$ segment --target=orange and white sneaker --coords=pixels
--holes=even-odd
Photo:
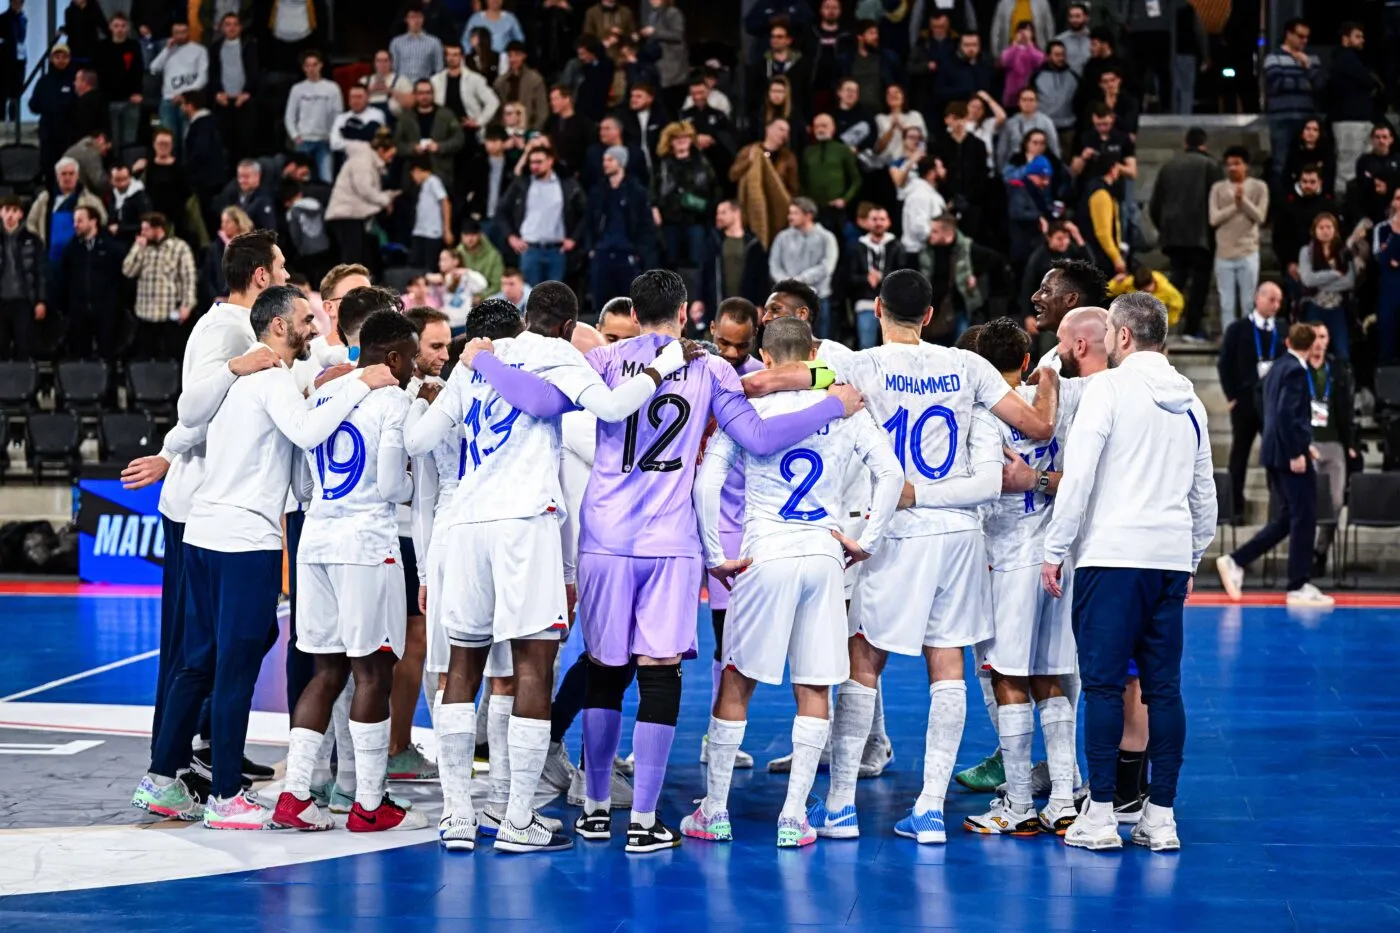
[[[283,791],[279,797],[272,820],[280,827],[308,832],[329,830],[333,828],[333,822],[330,814],[322,810],[311,798],[299,799],[291,791]]]
[[[355,832],[407,831],[427,828],[426,818],[418,811],[407,811],[395,804],[388,794],[385,794],[379,806],[373,809],[366,809],[357,801],[352,808],[346,824],[347,831]]]
[[[1022,810],[1018,810],[1004,797],[995,797],[987,813],[970,815],[965,818],[963,824],[964,828],[975,833],[987,835],[1006,835],[1020,837],[1033,837],[1039,835],[1041,831],[1038,815],[1033,806],[1029,806]]]

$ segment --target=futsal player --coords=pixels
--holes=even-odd
[[[793,753],[787,796],[778,819],[777,846],[798,847],[812,844],[817,838],[806,817],[806,805],[829,732],[829,691],[849,676],[843,570],[871,556],[893,517],[903,485],[903,473],[886,437],[867,413],[826,426],[791,447],[766,456],[746,455],[726,434],[717,434],[709,443],[693,492],[708,567],[715,584],[734,591],[721,653],[724,671],[709,723],[709,761],[706,796],[697,809],[680,823],[684,835],[711,841],[732,840],[728,796],[736,756],[746,728],[747,709],[757,683],[781,684],[787,666],[798,706],[792,729]],[[852,460],[860,459],[875,477],[871,517],[858,541],[841,534],[840,516],[845,475]],[[764,330],[762,353],[765,366],[814,358],[811,328],[799,319],[774,320]],[[744,481],[743,541],[731,553],[720,537],[723,492],[742,461]],[[822,395],[811,389],[770,395],[754,404],[761,415],[797,411],[817,403]]]
[[[354,757],[357,787],[346,827],[354,833],[425,828],[427,820],[394,804],[385,792],[389,752],[389,702],[395,662],[404,652],[405,630],[399,607],[404,574],[394,515],[396,504],[412,493],[402,429],[411,402],[403,389],[412,375],[419,337],[414,322],[390,309],[372,313],[360,332],[359,370],[383,364],[396,381],[362,396],[358,374],[347,374],[322,385],[311,398],[313,406],[330,406],[351,395],[359,398],[328,439],[305,454],[313,490],[299,549],[299,648],[316,657],[316,672],[292,714],[285,784],[273,820],[281,827],[313,831],[331,828],[331,818],[310,798],[313,772],[335,702],[352,674],[356,682],[349,722]]]
[[[206,827],[216,829],[272,829],[273,810],[242,791],[239,767],[254,687],[263,656],[277,638],[276,602],[281,589],[282,550],[281,518],[294,467],[303,463],[300,451],[323,443],[369,390],[395,383],[387,367],[366,367],[341,396],[318,408],[311,408],[296,386],[289,366],[307,353],[315,319],[307,300],[294,288],[273,285],[256,299],[248,320],[263,349],[274,355],[278,364],[232,381],[208,426],[205,473],[192,501],[185,541],[192,609],[188,619],[183,665],[173,681],[150,771],[137,789],[133,805],[189,820],[194,812],[175,774],[184,766],[204,697],[211,693],[212,790],[203,813]]]

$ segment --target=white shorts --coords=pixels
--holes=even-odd
[[[868,519],[863,512],[855,516],[847,515],[839,520],[842,533],[854,540],[858,540],[863,532]],[[850,600],[853,596],[855,587],[864,566],[866,562],[859,562],[844,570],[843,583],[843,599]]]
[[[345,654],[350,657],[363,657],[387,647],[399,658],[404,654],[406,620],[403,603],[405,588],[403,567],[399,562],[373,565],[298,563],[297,646],[301,651],[314,654]]]
[[[443,595],[445,549],[445,535],[438,535],[430,546],[427,564],[427,586],[428,590],[426,620],[427,653],[424,668],[431,673],[444,673],[449,669],[450,649],[445,628],[441,622]]]
[[[924,647],[962,648],[992,637],[990,611],[990,584],[982,532],[970,530],[909,538],[886,538],[874,556],[866,561],[853,596],[850,617],[850,633],[862,635],[872,646],[897,654],[919,655]]]
[[[1076,647],[1069,614],[1063,611],[1065,600],[1052,597],[1042,588],[1040,564],[1006,571],[991,570],[991,599],[994,634],[986,649],[986,663],[997,673],[1014,676],[1073,674],[1076,667]]]
[[[450,563],[443,582],[442,623],[452,643],[479,647],[516,638],[547,636],[561,639],[568,628],[559,523],[551,514],[529,518],[454,525],[448,528],[445,544]]]
[[[839,684],[849,677],[848,633],[846,626],[841,563],[831,556],[813,555],[756,562],[736,579],[725,625],[722,660],[749,678],[766,684],[782,684],[785,662],[792,683],[823,686]]]

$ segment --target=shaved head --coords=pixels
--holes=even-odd
[[[1057,331],[1058,343],[1056,350],[1061,362],[1061,376],[1069,378],[1092,375],[1107,369],[1107,357],[1104,343],[1108,328],[1108,313],[1105,309],[1096,307],[1080,307],[1072,310],[1064,317]]]

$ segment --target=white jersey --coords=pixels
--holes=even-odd
[[[763,457],[744,451],[722,431],[710,441],[697,486],[707,564],[714,566],[726,560],[718,532],[718,495],[726,477],[742,456],[745,484],[742,554],[756,561],[825,554],[842,561],[842,549],[830,532],[842,530],[846,502],[846,480],[852,460],[863,461],[879,483],[870,520],[860,537],[861,548],[873,553],[892,518],[903,484],[902,473],[886,436],[867,413],[828,424],[794,446]],[[825,392],[805,390],[779,393],[754,400],[754,408],[765,418],[808,408],[824,399]]]
[[[577,574],[577,555],[582,502],[595,457],[598,417],[587,411],[577,411],[564,414],[561,419],[562,437],[562,453],[560,465],[560,483],[566,506],[566,517],[561,529],[561,541],[564,563],[564,578],[566,583],[575,583]]]
[[[1037,368],[1044,367],[1049,367],[1057,373],[1061,373],[1062,361],[1056,349],[1053,347],[1044,354],[1037,365]]]
[[[297,563],[374,565],[401,559],[395,516],[396,502],[412,494],[403,437],[404,422],[411,403],[406,393],[394,385],[373,391],[348,414],[328,439],[305,453],[315,486],[298,549]],[[312,395],[312,403],[318,407],[338,397],[360,378],[353,372],[325,384]]]
[[[887,344],[857,353],[831,341],[823,341],[818,353],[843,381],[860,390],[868,410],[888,433],[907,480],[915,485],[936,482],[946,477],[970,475],[971,467],[968,441],[974,404],[990,408],[1012,391],[993,366],[972,352],[928,344]],[[981,529],[978,509],[916,508],[900,511],[890,524],[889,537],[910,537]]]
[[[510,406],[482,375],[459,365],[425,417],[435,420],[428,433],[439,438],[448,424],[463,427],[466,444],[461,480],[444,520],[447,525],[505,520],[551,514],[562,520],[567,510],[559,478],[562,438],[561,417],[536,418]],[[504,364],[523,369],[546,380],[575,403],[587,388],[604,383],[580,352],[565,341],[523,331],[518,337],[494,341],[494,355]]]

